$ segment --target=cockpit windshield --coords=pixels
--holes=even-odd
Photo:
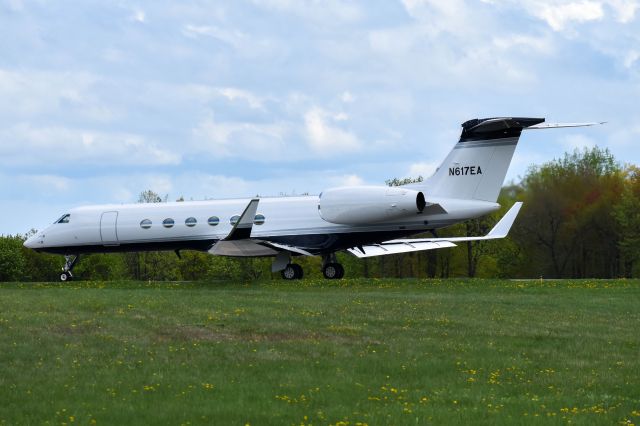
[[[54,222],[54,224],[59,223],[69,223],[70,218],[70,214],[64,214],[64,215]]]

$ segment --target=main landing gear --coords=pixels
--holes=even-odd
[[[327,279],[339,279],[343,278],[344,274],[344,269],[342,265],[338,263],[334,252],[330,254],[323,256],[322,269],[323,276]]]
[[[283,279],[289,280],[302,279],[304,275],[304,272],[301,266],[297,264],[291,263],[289,254],[285,252],[281,252],[276,259],[272,267],[273,272],[280,270]],[[343,278],[345,272],[343,266],[339,263],[337,261],[335,253],[322,255],[322,270],[323,276],[327,279],[339,279]]]
[[[304,274],[303,270],[301,266],[297,264],[289,263],[281,272],[282,277],[287,280],[302,279]]]
[[[73,268],[79,259],[79,255],[65,255],[65,263],[62,269],[62,272],[59,277],[61,282],[69,281],[73,279],[73,276],[71,272]]]

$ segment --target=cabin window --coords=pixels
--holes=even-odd
[[[265,216],[261,214],[257,214],[254,218],[254,224],[256,225],[260,225],[264,224],[265,220]]]
[[[166,228],[170,228],[174,226],[174,220],[170,218],[168,218],[163,220],[163,226]]]
[[[219,224],[219,218],[216,216],[210,216],[208,220],[208,224],[211,226],[215,226]]]
[[[152,225],[152,221],[148,219],[145,219],[140,222],[140,227],[144,229],[149,229]]]
[[[193,217],[190,217],[185,220],[185,222],[186,226],[190,227],[194,227],[197,223],[197,219]]]
[[[61,217],[55,222],[53,223],[69,223],[70,218],[70,214],[65,214]]]
[[[239,215],[235,215],[230,218],[230,223],[231,225],[235,225],[238,221],[240,218],[240,216]]]

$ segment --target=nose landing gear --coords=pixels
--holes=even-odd
[[[73,279],[73,276],[71,272],[73,268],[79,259],[79,255],[65,255],[65,263],[62,268],[62,272],[59,278],[61,282],[69,281]]]

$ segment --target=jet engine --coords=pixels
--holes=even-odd
[[[424,193],[407,188],[399,187],[373,186],[351,186],[327,189],[320,194],[318,208],[320,216],[326,221],[337,224],[351,225],[373,223],[410,217],[422,212],[426,205]]]

